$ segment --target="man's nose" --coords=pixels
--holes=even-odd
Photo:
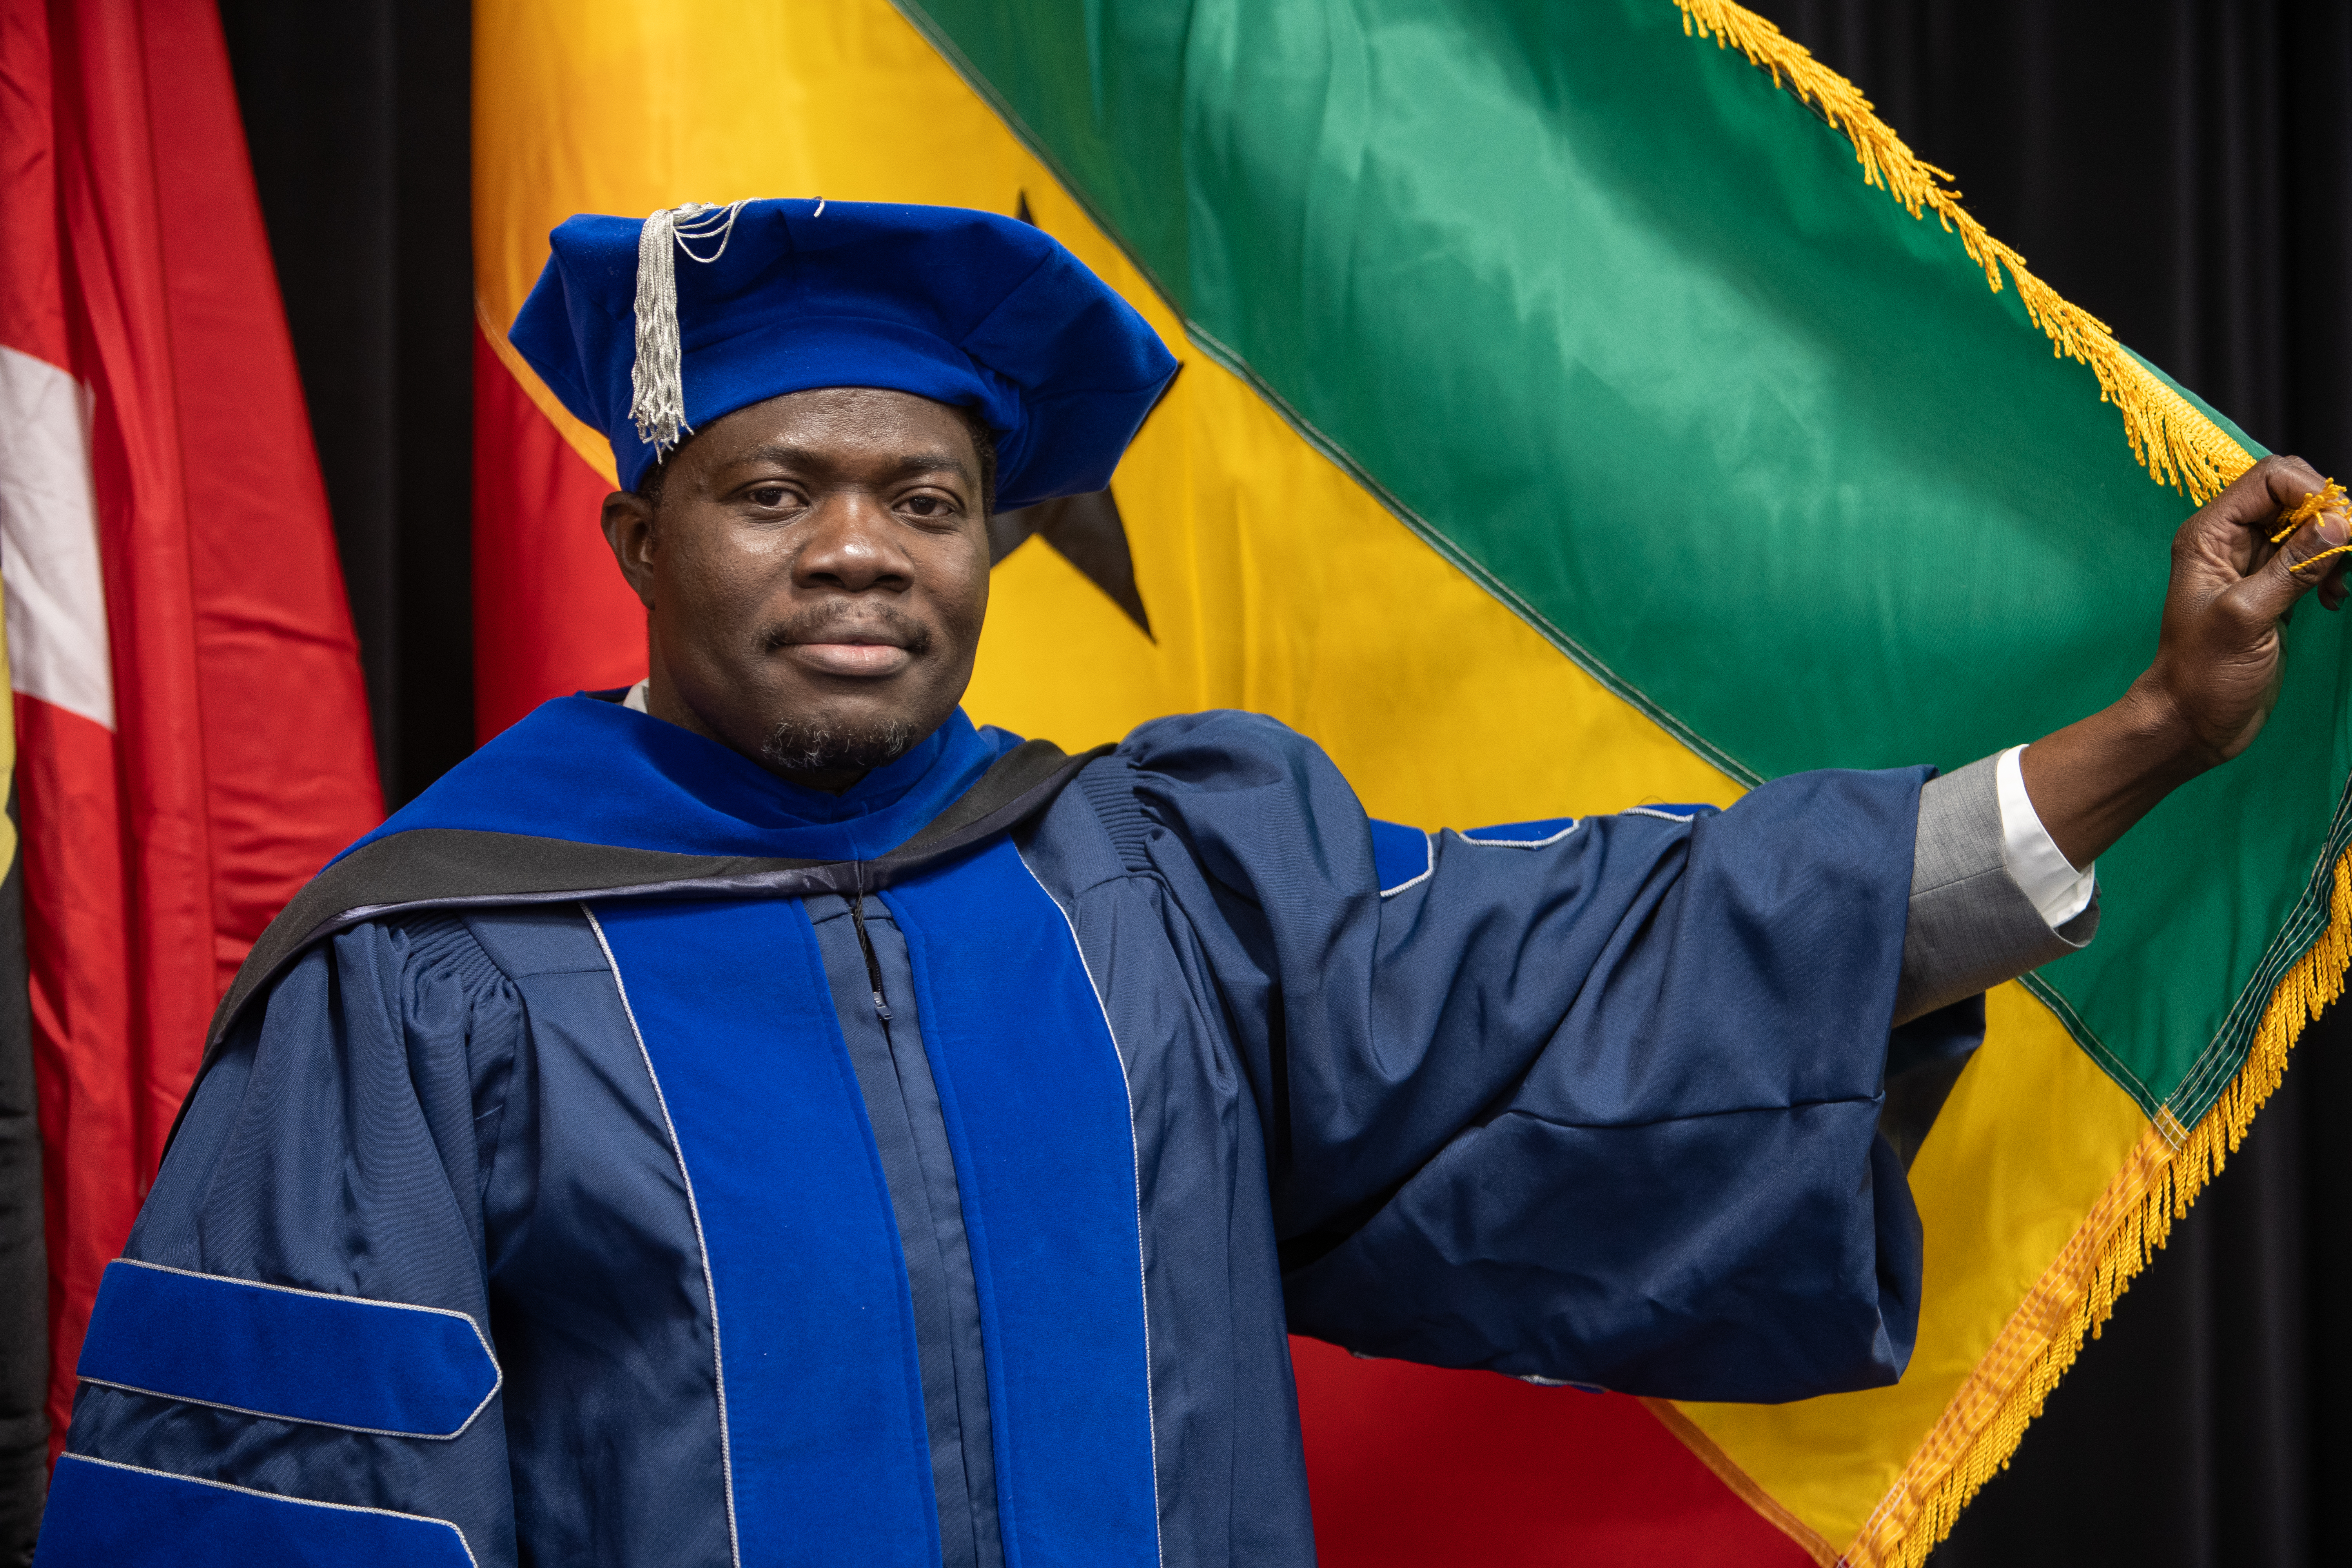
[[[911,584],[912,563],[899,544],[896,520],[871,496],[854,492],[824,496],[806,521],[810,534],[794,564],[795,582],[803,587],[827,587],[854,592],[901,589]]]

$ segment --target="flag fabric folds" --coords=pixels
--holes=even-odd
[[[213,1004],[268,918],[335,850],[381,818],[381,802],[353,633],[215,13],[205,0],[130,0],[115,5],[11,5],[0,17],[0,561],[13,689],[31,1041],[37,1065],[48,1270],[47,1420],[62,1442],[81,1335],[104,1265],[120,1251],[197,1062]]]
[[[1165,711],[1230,705],[1272,713],[1321,741],[1377,816],[1434,827],[1735,797],[1759,781],[1808,767],[1963,763],[2054,729],[2116,698],[2151,653],[2172,530],[2261,448],[2030,274],[1845,84],[1753,15],[1719,0],[1358,0],[1315,7],[1066,0],[857,0],[798,9],[718,0],[685,15],[646,0],[485,0],[476,7],[478,710],[495,729],[545,698],[643,674],[642,614],[605,562],[595,517],[611,456],[521,364],[504,337],[564,216],[773,195],[950,203],[1021,216],[1051,230],[1144,312],[1184,366],[1110,485],[1079,511],[1005,529],[971,709],[976,718],[1078,746]],[[1637,1551],[1682,1562],[1919,1563],[2274,1087],[2302,1023],[2339,991],[2348,955],[2347,650],[2332,616],[2294,623],[2280,713],[2249,757],[2186,788],[2100,863],[2105,923],[2094,946],[1988,998],[1989,1029],[1911,1167],[1927,1245],[1919,1347],[1898,1386],[1777,1407],[1686,1405],[1369,1366],[1308,1345],[1297,1357],[1323,1549],[1332,1562],[1610,1560]],[[1494,1492],[1534,1454],[1559,1458],[1549,1480]],[[1388,1425],[1458,1434],[1433,1449]]]

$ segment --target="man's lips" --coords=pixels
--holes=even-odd
[[[814,641],[786,643],[781,651],[812,671],[828,675],[858,678],[880,678],[897,674],[912,662],[913,655],[906,648],[891,643],[874,641]]]

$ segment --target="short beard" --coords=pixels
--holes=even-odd
[[[788,719],[775,725],[761,744],[760,760],[772,770],[786,773],[865,773],[886,766],[904,756],[922,737],[912,724],[901,720],[886,721],[868,728],[854,728],[800,719]]]

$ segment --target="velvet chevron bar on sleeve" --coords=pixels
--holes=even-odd
[[[2152,651],[2171,531],[2261,448],[2034,277],[1842,81],[1756,16],[1721,0],[1354,0],[1317,6],[1101,0],[857,0],[803,9],[715,0],[687,19],[648,0],[488,0],[477,8],[477,267],[482,334],[477,582],[485,714],[630,675],[641,647],[634,600],[548,594],[532,563],[593,562],[602,438],[570,419],[503,341],[563,216],[772,195],[949,203],[1020,215],[1048,228],[1141,310],[1185,366],[1106,491],[1083,510],[1005,530],[971,710],[1076,747],[1168,710],[1230,705],[1272,713],[1321,741],[1378,816],[1421,824],[1539,820],[1663,800],[1728,803],[1752,784],[1801,769],[1968,763],[2112,701]],[[2336,617],[2294,622],[2280,714],[2245,762],[2190,784],[2100,861],[2105,923],[2095,944],[1988,998],[1990,1029],[1911,1166],[1928,1259],[1918,1349],[1898,1386],[1780,1407],[1675,1406],[1356,1363],[1303,1345],[1297,1363],[1324,1555],[1341,1563],[1411,1539],[1422,1562],[1553,1562],[1636,1537],[1680,1562],[1919,1563],[2273,1087],[2302,1022],[2339,990],[2347,957],[2346,651]]]

